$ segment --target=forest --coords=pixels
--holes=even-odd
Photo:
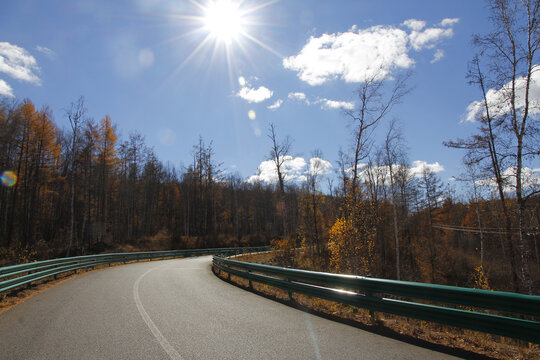
[[[477,130],[469,138],[449,140],[444,144],[465,160],[460,193],[446,187],[436,173],[426,167],[419,173],[412,173],[398,121],[390,120],[392,111],[411,91],[407,72],[389,82],[375,75],[359,85],[356,108],[346,113],[352,130],[348,149],[340,152],[333,183],[324,184],[319,167],[320,154],[314,152],[312,165],[303,182],[289,181],[283,168],[292,143],[271,123],[267,129],[268,159],[276,166],[276,183],[254,182],[223,169],[212,141],[201,137],[193,146],[191,164],[179,168],[161,162],[140,132],[119,140],[113,119],[106,115],[98,121],[90,117],[83,97],[71,103],[63,115],[69,122],[69,128],[59,128],[49,107],[36,108],[30,99],[21,101],[5,99],[0,103],[0,169],[3,173],[0,191],[0,265],[33,260],[105,252],[239,246],[271,245],[281,252],[282,265],[387,278],[538,294],[540,283],[539,239],[540,235],[540,192],[528,166],[537,163],[539,155],[538,106],[529,91],[536,77],[536,54],[540,41],[537,20],[538,6],[517,5],[510,10],[495,0],[491,9],[494,32],[473,39],[479,51],[470,63],[468,79],[482,97],[476,116]],[[383,141],[376,141],[375,133],[382,134]],[[489,89],[500,89],[497,97]]]

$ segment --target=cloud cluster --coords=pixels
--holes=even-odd
[[[424,169],[428,170],[434,173],[437,173],[445,170],[443,166],[438,162],[432,163],[431,164],[424,161],[418,160],[414,161],[413,162],[413,166],[409,169],[414,176],[417,177],[421,177],[424,171]]]
[[[490,109],[490,115],[494,117],[501,116],[508,113],[511,109],[510,97],[512,89],[512,83],[510,82],[498,89],[490,89],[486,95],[488,105]],[[529,92],[529,115],[538,115],[540,112],[540,72],[534,71],[531,77],[531,82]],[[485,102],[482,100],[471,102],[468,106],[463,121],[468,122],[474,122],[480,117],[485,116]],[[526,78],[520,77],[515,81],[516,95],[515,105],[517,110],[523,110],[525,105]],[[540,70],[539,65],[535,65],[535,70]]]
[[[383,184],[390,184],[390,172],[388,166],[376,166],[368,167],[367,164],[360,164],[359,167],[361,169],[359,176],[362,181],[368,181],[372,178],[381,185]],[[425,161],[417,160],[408,168],[409,173],[416,178],[422,177],[425,169],[434,173],[438,173],[445,170],[443,166],[439,162],[429,163]],[[393,171],[395,172],[403,170],[402,165],[397,164],[393,164]],[[352,174],[352,167],[346,171]]]
[[[306,100],[306,94],[302,92],[291,92],[288,94],[288,98],[291,100],[296,100],[301,101]]]
[[[274,92],[263,86],[261,86],[257,89],[247,86],[243,86],[237,94],[237,96],[251,103],[259,103],[273,97],[273,93]]]
[[[281,170],[284,175],[285,182],[296,182],[300,183],[306,181],[308,175],[324,175],[330,172],[331,164],[329,161],[319,158],[311,158],[308,164],[304,158],[287,155],[283,157],[283,164]],[[273,160],[265,160],[258,167],[257,174],[253,175],[246,180],[249,183],[263,182],[269,184],[278,183],[278,177],[276,167]]]
[[[0,73],[4,73],[13,78],[18,80],[28,82],[37,85],[41,85],[41,81],[36,73],[39,73],[40,69],[35,58],[27,51],[25,49],[7,42],[0,42]],[[13,96],[12,88],[5,81],[0,79],[0,95]]]
[[[528,167],[522,167],[522,188],[529,190],[540,190],[540,168],[532,169]],[[515,191],[516,181],[516,167],[508,167],[503,173],[503,178],[506,179],[506,183],[504,187],[504,192],[510,192]],[[485,186],[490,188],[495,192],[497,188],[497,184],[495,178],[489,178],[476,181],[479,186]]]
[[[452,26],[460,19],[445,19],[437,26],[426,28],[426,22],[414,19],[408,19],[403,24],[410,32],[399,27],[378,25],[363,29],[359,29],[354,26],[348,31],[343,33],[323,34],[319,37],[311,36],[297,55],[288,57],[283,60],[283,66],[287,69],[295,71],[301,80],[313,86],[322,84],[329,80],[340,79],[350,83],[362,82],[371,77],[382,79],[391,77],[393,72],[398,69],[406,69],[412,67],[415,62],[409,55],[411,50],[419,51],[433,48],[442,40],[453,36]],[[443,53],[439,53],[438,58],[442,57]]]

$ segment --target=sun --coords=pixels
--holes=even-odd
[[[205,8],[204,11],[203,23],[205,28],[214,39],[229,44],[234,40],[236,40],[243,30],[244,21],[242,12],[239,7],[238,3],[231,0],[218,0],[208,4]]]

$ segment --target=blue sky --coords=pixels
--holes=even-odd
[[[152,0],[122,1],[2,0],[0,9],[0,94],[20,99],[29,98],[39,107],[50,105],[58,125],[67,126],[63,110],[80,96],[84,96],[91,116],[98,120],[109,113],[124,140],[132,130],[140,132],[162,161],[177,165],[190,163],[191,150],[200,135],[208,142],[213,141],[218,160],[229,171],[237,171],[245,178],[251,177],[268,157],[270,143],[266,135],[269,123],[274,123],[280,137],[290,136],[293,141],[291,155],[295,161],[290,170],[305,171],[312,151],[320,148],[324,158],[336,167],[337,152],[341,148],[347,152],[351,144],[350,121],[343,111],[356,103],[355,92],[362,78],[376,67],[381,67],[388,82],[400,71],[412,70],[409,85],[414,89],[379,127],[377,139],[382,139],[390,118],[399,118],[409,150],[408,157],[412,164],[430,163],[444,182],[461,172],[461,152],[443,147],[442,141],[468,136],[476,126],[464,120],[468,105],[480,96],[477,89],[468,85],[465,77],[468,63],[473,57],[472,34],[489,32],[485,3],[481,1],[256,1],[245,0],[236,5],[242,14],[236,25],[242,33],[230,39],[214,34],[204,15],[212,8],[212,1]]]

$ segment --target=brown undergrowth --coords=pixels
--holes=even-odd
[[[352,306],[294,293],[291,300],[287,291],[253,282],[252,290],[259,294],[322,316],[328,317],[370,331],[437,350],[450,353],[464,358],[521,359],[540,359],[540,345],[490,334],[443,325],[384,313],[371,313],[367,310]],[[234,260],[276,265],[275,253],[270,252],[237,256]],[[249,290],[249,281],[233,275],[229,279],[228,275],[216,269],[215,274],[241,287]]]

